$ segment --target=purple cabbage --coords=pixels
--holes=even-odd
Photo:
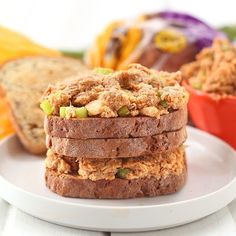
[[[187,36],[189,40],[194,41],[199,50],[203,49],[202,48],[211,46],[213,39],[217,37],[225,38],[226,37],[223,33],[218,31],[201,20],[198,19],[192,16],[185,13],[176,12],[172,11],[163,11],[152,15],[148,15],[149,18],[160,18],[167,21],[170,26],[175,27],[176,27],[180,30]]]

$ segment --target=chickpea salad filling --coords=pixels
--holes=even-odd
[[[170,73],[161,71],[156,71],[137,64],[130,64],[127,70],[115,71],[104,68],[97,68],[90,72],[85,73],[48,87],[42,99],[40,106],[46,115],[60,116],[67,119],[74,118],[99,117],[112,118],[110,117],[143,116],[147,116],[159,118],[162,115],[178,109],[186,105],[188,101],[189,96],[187,92],[180,84],[182,79],[181,72]]]
[[[231,95],[236,96],[236,49],[234,45],[225,39],[216,39],[211,47],[203,49],[197,56],[195,61],[191,63],[184,65],[181,69],[183,76],[193,88],[209,93],[216,96],[227,96]]]
[[[170,175],[177,175],[181,174],[185,165],[185,149],[183,145],[174,151],[161,154],[154,156],[150,156],[130,158],[104,159],[76,159],[59,155],[54,153],[49,149],[47,153],[47,157],[45,161],[46,168],[55,171],[59,174],[71,174],[81,179],[89,179],[93,181],[103,179],[108,180],[112,180],[116,178],[127,179],[134,179],[148,177],[164,178]]]

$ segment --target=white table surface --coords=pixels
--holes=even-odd
[[[69,228],[60,226],[43,221],[26,214],[5,202],[4,200],[0,199],[0,236],[42,236],[67,236],[71,235],[92,236],[104,236],[108,235],[115,236],[129,236],[127,235],[136,236],[179,236],[231,236],[236,235],[236,199],[230,204],[226,207],[216,213],[201,220],[189,224],[174,228],[163,230],[150,232],[138,233],[111,233],[95,232],[76,229]]]

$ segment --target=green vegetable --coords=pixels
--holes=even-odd
[[[162,107],[167,108],[168,108],[168,104],[166,100],[161,100],[160,103]]]
[[[88,117],[88,110],[84,107],[78,107],[80,108],[76,108],[75,113],[76,113],[76,117],[80,118],[84,118]]]
[[[59,110],[60,116],[61,118],[65,118],[66,116],[67,111],[67,107],[60,107],[60,112]]]
[[[121,107],[118,111],[118,115],[121,117],[124,117],[129,115],[130,114],[129,110],[127,106],[125,106]]]
[[[151,79],[158,79],[158,77],[156,73],[152,73],[150,76]]]
[[[130,171],[130,169],[126,168],[119,168],[116,175],[118,178],[122,178],[122,179],[126,178],[126,176]]]
[[[46,115],[51,115],[53,113],[54,109],[50,102],[47,100],[45,100],[41,102],[40,107]]]
[[[157,92],[157,96],[160,97],[161,97],[161,94],[158,90]]]
[[[226,34],[229,38],[230,40],[235,41],[236,39],[236,25],[227,25],[229,26],[224,26],[219,29],[220,30]]]
[[[94,69],[96,73],[103,74],[103,75],[107,75],[113,72],[113,70],[109,68],[103,68],[99,67]]]
[[[85,107],[81,107],[77,108],[78,107],[68,106],[67,107],[63,106],[65,107],[60,107],[60,117],[65,118],[69,116],[70,116],[71,113],[75,113],[75,116],[78,118],[84,118],[88,117],[88,112],[86,108]]]
[[[202,90],[202,84],[199,82],[194,82],[193,84],[192,82],[192,87],[198,90]]]
[[[60,99],[60,97],[62,93],[63,92],[58,91],[56,92],[51,94],[50,96],[53,98]]]
[[[85,55],[86,51],[85,50],[77,51],[62,51],[64,50],[61,51],[63,55],[74,58],[79,59],[83,59]]]

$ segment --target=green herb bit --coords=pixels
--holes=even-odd
[[[130,113],[130,112],[127,106],[125,106],[121,107],[118,111],[118,115],[121,117],[125,117],[129,115]]]
[[[51,104],[48,100],[45,100],[40,103],[40,107],[46,115],[50,115],[53,114],[54,110],[53,106]]]
[[[160,103],[162,107],[167,108],[168,108],[168,104],[166,100],[161,100]]]
[[[102,74],[105,75],[111,74],[113,71],[112,69],[108,68],[103,68],[99,67],[94,69],[96,73]]]
[[[130,172],[130,169],[126,168],[119,168],[116,174],[117,177],[123,179],[125,179],[127,174]]]
[[[84,107],[78,107],[80,108],[76,108],[75,111],[76,117],[81,118],[87,118],[88,116],[88,110]]]
[[[157,96],[160,97],[161,97],[161,94],[158,90],[157,92]]]

